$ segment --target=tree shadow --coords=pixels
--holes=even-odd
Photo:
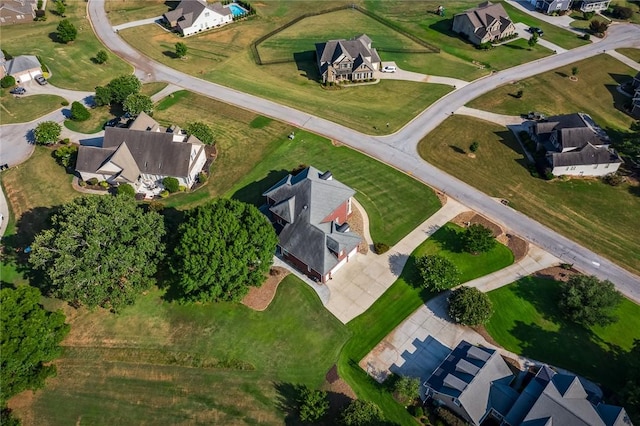
[[[439,243],[442,248],[449,251],[459,253],[464,252],[461,234],[451,227],[447,226],[443,226],[434,233],[430,238]]]
[[[638,197],[640,197],[640,185],[630,185],[628,188],[629,193]]]
[[[390,269],[393,275],[397,277],[400,276],[409,258],[407,254],[395,253],[389,256],[389,263]]]
[[[180,234],[178,231],[180,224],[183,223],[187,215],[187,211],[177,209],[173,207],[167,207],[159,211],[163,218],[166,232],[162,242],[164,243],[166,256],[158,265],[158,269],[156,275],[157,286],[166,291],[161,298],[168,302],[177,301],[183,296],[183,292],[178,284],[177,279],[173,274],[170,266],[175,261],[174,252],[180,238]],[[146,203],[141,207],[148,211],[152,209],[152,203]]]
[[[173,51],[166,50],[162,52],[163,55],[168,57],[172,59],[177,59],[180,57],[175,53],[177,52]]]
[[[285,415],[285,425],[301,425],[304,424],[298,420],[298,403],[297,401],[303,386],[290,383],[281,382],[277,382],[273,384],[277,394],[276,404],[276,408],[283,412]]]
[[[258,206],[264,205],[264,197],[261,195],[272,186],[289,174],[289,170],[280,170],[271,170],[266,177],[258,181],[255,181],[241,188],[234,193],[231,198],[244,202]]]
[[[633,80],[633,76],[632,76],[625,74],[609,73],[609,76],[619,85],[621,85],[628,82]]]
[[[55,43],[65,44],[59,39],[58,34],[55,32],[52,32],[48,34],[48,38]]]
[[[455,152],[459,154],[465,154],[466,152],[465,150],[457,146],[453,145],[449,145],[450,148]]]
[[[501,45],[503,46],[510,49],[519,50],[527,50],[527,49],[521,46],[512,44],[510,43],[509,43]],[[529,48],[528,50],[530,50]]]
[[[627,114],[627,109],[626,111],[625,105],[629,103],[629,98],[618,91],[618,85],[605,85],[606,89],[610,92],[613,101],[612,106],[616,109],[626,114]]]
[[[555,74],[563,78],[568,78],[568,75],[565,73],[556,71]]]
[[[315,51],[305,51],[303,52],[297,52],[293,54],[294,60],[296,63],[298,71],[302,71],[300,75],[312,81],[320,81],[320,76],[318,68],[315,61]]]
[[[163,3],[171,10],[174,10],[178,5],[181,2],[178,0],[167,0]]]

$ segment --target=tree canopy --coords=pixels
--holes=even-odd
[[[423,280],[424,287],[431,290],[439,291],[453,287],[459,284],[459,272],[457,267],[448,259],[440,255],[426,255],[416,259],[416,265]]]
[[[152,284],[158,262],[163,256],[163,245],[160,240],[165,233],[163,218],[156,211],[144,212],[130,196],[90,196],[77,198],[62,207],[52,218],[52,227],[36,235],[29,260],[34,268],[44,271],[51,294],[67,301],[92,307],[99,306],[117,311],[125,305],[133,303],[136,296]]]
[[[366,400],[356,399],[351,402],[342,412],[341,417],[341,423],[346,426],[375,426],[384,424],[384,418],[381,410],[375,403]]]
[[[61,133],[62,129],[61,125],[54,121],[45,121],[39,123],[34,130],[34,136],[36,144],[46,145],[54,143],[57,141]]]
[[[94,101],[97,106],[102,106],[111,104],[111,89],[106,86],[97,86],[95,89]]]
[[[215,139],[213,131],[208,125],[202,122],[192,122],[187,125],[186,129],[187,133],[194,136],[206,145],[212,145]]]
[[[133,93],[127,96],[123,104],[123,109],[128,112],[132,115],[136,116],[143,112],[148,114],[152,112],[153,108],[153,103],[150,97],[146,95],[139,93]]]
[[[185,220],[178,229],[179,240],[171,267],[184,301],[239,301],[247,292],[250,286],[260,286],[264,280],[272,262],[277,242],[277,237],[273,228],[264,215],[254,206],[234,200],[219,199],[187,212]]]
[[[300,421],[301,420],[308,423],[314,423],[318,421],[327,414],[329,407],[329,401],[327,397],[327,393],[323,391],[311,389],[305,386],[303,386],[300,391],[300,395],[298,400]]]
[[[75,100],[71,105],[71,118],[76,121],[85,121],[90,118],[91,115],[88,109],[81,103]]]
[[[465,229],[462,239],[464,250],[472,254],[476,254],[489,251],[495,247],[496,241],[491,230],[480,224],[473,224]]]
[[[24,285],[14,289],[5,287],[0,290],[0,334],[1,338],[0,355],[0,376],[1,380],[0,393],[1,397],[0,406],[4,407],[9,398],[25,390],[30,389],[34,390],[42,387],[46,378],[55,374],[55,365],[44,365],[59,356],[61,351],[59,345],[68,332],[70,327],[65,323],[65,316],[60,312],[48,312],[40,304],[40,292],[35,288]]]
[[[108,55],[106,51],[104,50],[99,50],[96,55],[95,60],[98,64],[102,64],[108,61]]]
[[[476,288],[463,286],[453,291],[449,298],[449,314],[454,321],[461,324],[472,326],[483,324],[487,322],[493,313],[493,307],[491,302],[487,295]]]
[[[175,45],[175,52],[177,57],[181,58],[187,55],[188,48],[186,44],[181,42],[177,42]]]
[[[57,36],[58,40],[65,44],[75,40],[77,36],[77,30],[73,23],[67,19],[62,19],[58,25],[56,31]]]
[[[126,99],[129,95],[138,93],[142,87],[140,80],[134,75],[122,75],[111,80],[107,85],[107,87],[110,91],[110,99],[111,103],[116,103],[123,104]]]
[[[614,284],[607,280],[601,282],[596,276],[574,275],[567,282],[560,285],[561,293],[559,301],[559,307],[564,314],[570,321],[587,326],[597,325],[604,326],[616,322],[617,318],[614,313],[615,310],[622,301],[622,295],[615,289]]]

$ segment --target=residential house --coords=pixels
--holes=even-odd
[[[453,23],[453,31],[467,37],[473,44],[478,45],[489,42],[494,42],[516,34],[516,28],[501,4],[494,4],[488,1],[474,8],[454,16]]]
[[[631,115],[636,118],[640,119],[640,72],[637,73],[632,82],[632,87],[635,91],[632,99],[631,108]]]
[[[552,116],[537,122],[528,129],[533,140],[537,142],[539,149],[545,149],[547,153],[547,159],[554,175],[601,176],[616,172],[622,162],[621,158],[610,146],[610,140],[606,133],[598,126],[588,114],[580,113],[566,115]]]
[[[594,385],[570,373],[558,373],[544,364],[538,371],[535,376],[522,391],[509,411],[505,416],[502,424],[507,426],[534,425],[600,426],[633,426],[624,408],[605,404],[601,400],[601,390]]]
[[[550,14],[570,11],[573,4],[573,0],[529,0],[530,3],[539,11],[546,14]]]
[[[228,5],[223,5],[219,2],[210,4],[203,0],[182,0],[175,9],[164,14],[163,17],[169,26],[184,36],[188,36],[229,23],[233,21],[233,15],[232,11]]]
[[[36,0],[2,0],[0,3],[0,25],[13,24],[17,23],[30,22],[35,18]]]
[[[599,12],[608,9],[612,0],[581,0],[579,7],[580,11],[585,12]]]
[[[349,40],[342,39],[338,40],[333,40],[323,43],[316,43],[316,51],[317,63],[321,77],[323,83],[327,82],[354,81],[372,79],[376,71],[381,69],[381,60],[375,48],[372,48],[372,40],[364,34]]]
[[[332,277],[334,273],[356,255],[361,238],[357,234],[350,232],[347,221],[352,213],[352,197],[356,192],[335,179],[329,171],[323,173],[313,167],[308,167],[294,175],[290,173],[262,194],[266,197],[266,204],[262,209],[274,225],[279,239],[277,250],[283,259],[313,279],[325,284]]]
[[[427,380],[424,384],[425,388],[425,398],[431,398],[452,411],[465,420],[473,425],[478,425],[487,419],[501,421],[518,397],[517,392],[509,386],[514,376],[512,372],[498,351],[473,345],[463,339],[452,351]]]
[[[166,177],[176,177],[180,185],[190,188],[195,182],[197,175],[202,169],[206,161],[204,146],[196,137],[188,135],[177,126],[164,128],[145,113],[141,113],[129,128],[106,127],[102,147],[80,146],[77,159],[76,170],[84,181],[94,178],[114,184],[131,184],[137,192],[149,195],[158,195],[162,190],[162,180]]]
[[[42,70],[41,65],[36,56],[30,55],[24,55],[15,57],[9,60],[5,60],[4,55],[0,59],[0,67],[2,70],[0,74],[13,76],[17,83],[24,83],[31,80],[35,77],[42,74]]]

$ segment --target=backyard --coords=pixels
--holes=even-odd
[[[550,181],[531,177],[521,148],[510,131],[503,127],[476,119],[456,115],[448,119],[421,141],[418,148],[421,157],[437,167],[470,184],[489,195],[509,200],[510,206],[545,225],[636,273],[640,273],[640,241],[636,224],[637,212],[640,208],[640,198],[633,193],[637,188],[625,183],[617,187],[609,186],[596,179],[557,179]],[[472,142],[478,142],[480,147],[473,158],[465,154]]]
[[[113,54],[109,54],[109,60],[104,64],[100,65],[91,60],[99,50],[106,50],[95,36],[86,15],[86,4],[82,2],[68,2],[65,14],[67,18],[74,24],[78,31],[77,39],[69,44],[63,44],[55,41],[56,28],[62,18],[54,14],[55,2],[47,2],[47,20],[43,22],[34,22],[11,26],[12,29],[2,32],[2,48],[12,56],[25,55],[38,55],[51,72],[50,83],[59,87],[77,90],[92,90],[98,85],[104,84],[115,76],[132,72],[131,67]]]
[[[55,110],[62,107],[63,98],[55,95],[15,96],[9,93],[9,89],[1,89],[0,102],[0,125],[29,122]]]
[[[637,72],[609,55],[600,55],[511,84],[502,86],[470,102],[468,106],[502,114],[516,115],[530,111],[539,111],[549,115],[554,115],[581,112],[589,113],[604,129],[611,128],[618,131],[627,131],[634,120],[620,109],[629,99],[618,92],[617,86],[632,79]],[[575,66],[578,70],[577,81],[572,81],[568,78]],[[519,99],[513,95],[521,89],[524,95]]]
[[[640,339],[640,306],[624,298],[616,313],[620,321],[606,327],[597,326],[586,328],[574,324],[564,319],[557,306],[559,295],[559,283],[551,279],[535,277],[526,277],[514,283],[488,293],[496,309],[486,328],[490,335],[502,346],[509,351],[566,369],[602,384],[610,391],[615,391],[625,384],[625,356],[631,349],[634,339]]]

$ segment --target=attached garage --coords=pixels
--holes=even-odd
[[[36,56],[30,55],[22,55],[6,61],[5,67],[6,69],[6,74],[13,76],[16,80],[17,83],[24,83],[31,80],[42,73],[41,66]]]

